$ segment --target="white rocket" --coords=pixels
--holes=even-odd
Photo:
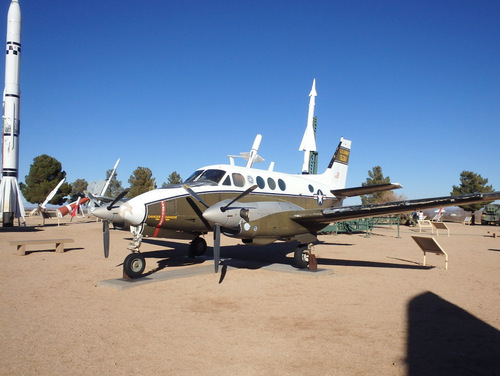
[[[0,186],[0,211],[2,214],[2,222],[4,227],[8,227],[13,225],[14,218],[24,218],[25,214],[17,181],[18,177],[19,147],[20,121],[20,68],[21,46],[21,15],[20,6],[18,0],[12,0],[8,10],[7,23],[6,51],[5,74],[5,87],[3,95],[3,118],[2,141],[2,174]]]
[[[304,151],[304,161],[302,169],[302,173],[308,173],[309,169],[310,153],[312,151],[317,151],[315,135],[313,125],[314,112],[315,104],[315,98],[317,94],[315,86],[315,80],[314,78],[311,91],[309,95],[310,97],[308,115],[306,129],[301,143],[298,151]]]

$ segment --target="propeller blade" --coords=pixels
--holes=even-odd
[[[216,224],[214,226],[214,244],[213,249],[214,261],[215,273],[218,273],[219,266],[220,260],[220,225]]]
[[[243,192],[231,201],[225,206],[220,208],[221,211],[224,212],[228,209],[230,205],[231,205],[236,201],[247,195],[257,188],[259,186],[257,185],[253,185],[245,191]]]
[[[131,190],[128,188],[123,191],[107,206],[107,210],[111,210],[113,206],[125,196]]]
[[[208,231],[211,231],[212,229],[211,225],[208,222],[203,216],[203,214],[198,206],[191,197],[186,197],[186,200],[193,210],[197,215],[203,223]]]
[[[190,187],[185,184],[183,186],[186,191],[194,198],[203,205],[207,208],[209,207],[200,196],[193,191]]]
[[[104,257],[107,258],[108,258],[109,254],[109,223],[106,219],[102,221],[103,225],[103,239],[104,253]]]

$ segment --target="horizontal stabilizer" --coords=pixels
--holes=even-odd
[[[350,197],[362,195],[371,194],[377,192],[403,188],[399,183],[387,183],[389,184],[384,184],[367,186],[348,188],[331,190],[331,193],[338,197]]]

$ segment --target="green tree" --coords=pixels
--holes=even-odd
[[[393,201],[394,193],[391,191],[384,191],[382,192],[376,192],[372,194],[366,195],[361,195],[361,201],[363,205],[366,204],[384,203],[385,202]],[[386,184],[390,183],[390,177],[384,177],[380,166],[376,166],[372,168],[372,170],[368,172],[369,177],[362,183],[362,187],[382,184]]]
[[[481,193],[486,193],[495,191],[491,185],[487,185],[489,179],[483,178],[480,175],[470,171],[463,171],[460,175],[460,185],[458,186],[453,185],[451,195],[459,195]],[[458,206],[465,211],[471,212],[471,224],[475,224],[475,211],[480,210],[484,205],[488,204],[487,202],[479,203]]]
[[[72,188],[70,194],[69,201],[72,202],[76,201],[79,197],[85,197],[85,193],[83,193],[87,190],[88,184],[88,182],[84,179],[77,179],[76,181],[72,183]]]
[[[128,181],[130,184],[130,190],[126,197],[132,198],[138,195],[156,188],[155,178],[152,177],[152,173],[150,169],[146,167],[138,167],[133,173],[130,177]]]
[[[181,177],[177,172],[176,170],[169,175],[167,182],[165,182],[162,184],[162,188],[172,184],[178,184],[183,182],[182,178]]]
[[[28,202],[32,203],[41,204],[49,194],[66,175],[66,171],[62,171],[62,164],[54,158],[44,154],[34,158],[32,165],[31,163],[29,174],[25,178],[26,184],[20,182],[20,188],[23,195]],[[65,182],[61,186],[58,192],[50,202],[50,204],[57,205],[61,205],[65,200],[65,196],[69,195],[72,189],[71,185]]]
[[[115,171],[115,173],[111,180],[105,193],[104,192],[104,196],[111,197],[116,197],[120,193],[123,191],[122,182],[116,179],[118,174]],[[111,174],[113,170],[114,169],[108,169],[106,173],[106,180],[108,179]]]

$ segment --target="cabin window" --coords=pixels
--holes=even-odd
[[[276,183],[272,178],[268,178],[267,181],[268,185],[271,190],[274,190],[276,187]]]
[[[210,170],[207,170],[200,176],[198,180],[206,180],[211,181],[215,183],[219,183],[222,178],[225,174],[225,170],[212,169],[208,169]]]
[[[185,182],[191,182],[196,181],[198,177],[202,174],[203,170],[196,170],[191,176],[187,178]]]
[[[264,179],[260,176],[258,176],[256,180],[257,184],[260,189],[264,189],[265,187],[265,183]]]
[[[231,181],[229,175],[228,175],[222,184],[223,185],[227,186],[231,186]]]
[[[314,187],[311,185],[309,185],[308,188],[311,193],[315,192],[314,191]]]
[[[242,174],[237,173],[233,173],[232,175],[233,181],[235,186],[239,187],[243,187],[245,184],[245,179]]]
[[[281,190],[281,191],[285,191],[286,187],[286,186],[285,182],[281,179],[278,179],[278,185]]]

